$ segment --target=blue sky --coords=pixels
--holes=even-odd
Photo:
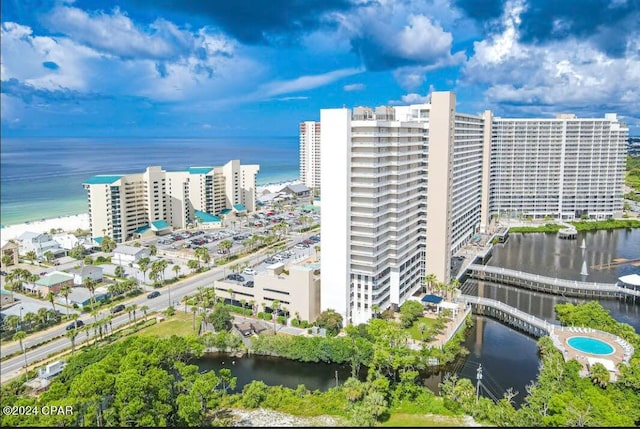
[[[606,112],[617,112],[630,125],[631,133],[640,136],[640,0],[401,0],[271,0],[267,1],[127,0],[110,2],[83,0],[6,0],[2,2],[1,69],[2,136],[296,136],[300,120],[318,120],[321,107],[420,103],[431,90],[455,90],[460,111],[472,114],[491,109],[501,116],[551,116],[561,112],[600,117]]]

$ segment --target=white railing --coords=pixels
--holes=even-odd
[[[498,267],[487,266],[483,265],[473,264],[468,267],[469,270],[491,274],[513,277],[521,280],[554,286],[577,290],[622,293],[635,296],[640,298],[640,291],[622,288],[615,284],[600,283],[592,282],[585,282],[574,280],[560,279],[524,272]]]

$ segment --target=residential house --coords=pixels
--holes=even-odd
[[[80,286],[83,285],[86,279],[90,278],[98,282],[102,281],[103,277],[103,268],[98,266],[86,265],[76,269],[69,270],[69,273],[73,275],[74,279],[73,280],[74,285]]]
[[[138,247],[123,245],[119,245],[113,252],[112,263],[120,265],[132,263],[137,263],[141,259],[150,256],[150,249],[143,247]]]
[[[298,198],[307,198],[311,196],[311,191],[306,185],[302,184],[290,184],[281,189],[280,191],[289,195],[294,196]]]
[[[74,276],[68,273],[58,271],[54,271],[47,274],[39,279],[35,282],[35,289],[42,297],[46,297],[49,292],[59,293],[62,288],[67,285],[73,287]]]
[[[24,255],[31,251],[35,252],[37,258],[40,260],[44,259],[47,252],[51,252],[55,256],[62,256],[66,254],[65,249],[61,247],[59,243],[52,239],[51,235],[44,233],[37,233],[26,231],[16,239],[20,242],[19,249],[20,254]]]

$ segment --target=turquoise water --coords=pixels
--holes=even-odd
[[[148,165],[159,165],[168,171],[183,170],[191,166],[221,165],[232,159],[239,159],[244,164],[259,164],[261,168],[257,178],[259,185],[297,179],[299,174],[298,137],[277,137],[235,138],[146,138],[3,138],[0,147],[0,171],[1,185],[0,224],[6,225],[87,212],[86,195],[81,183],[95,174],[116,174],[142,172]]]
[[[584,337],[573,337],[567,340],[567,342],[571,347],[579,351],[586,353],[597,355],[608,355],[614,353],[614,348],[609,344],[603,341],[594,338]]]

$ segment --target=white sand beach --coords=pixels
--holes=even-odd
[[[66,232],[73,232],[79,228],[89,230],[89,213],[66,216],[38,221],[6,226],[0,229],[0,237],[2,241],[5,241],[19,237],[23,233],[28,231],[40,233],[49,232],[52,228],[56,229],[60,228]]]
[[[256,194],[258,195],[263,194],[264,190],[268,190],[271,194],[272,193],[279,191],[283,188],[288,185],[297,184],[301,184],[300,180],[294,180],[290,181],[280,182],[265,184],[267,185],[256,185]]]

